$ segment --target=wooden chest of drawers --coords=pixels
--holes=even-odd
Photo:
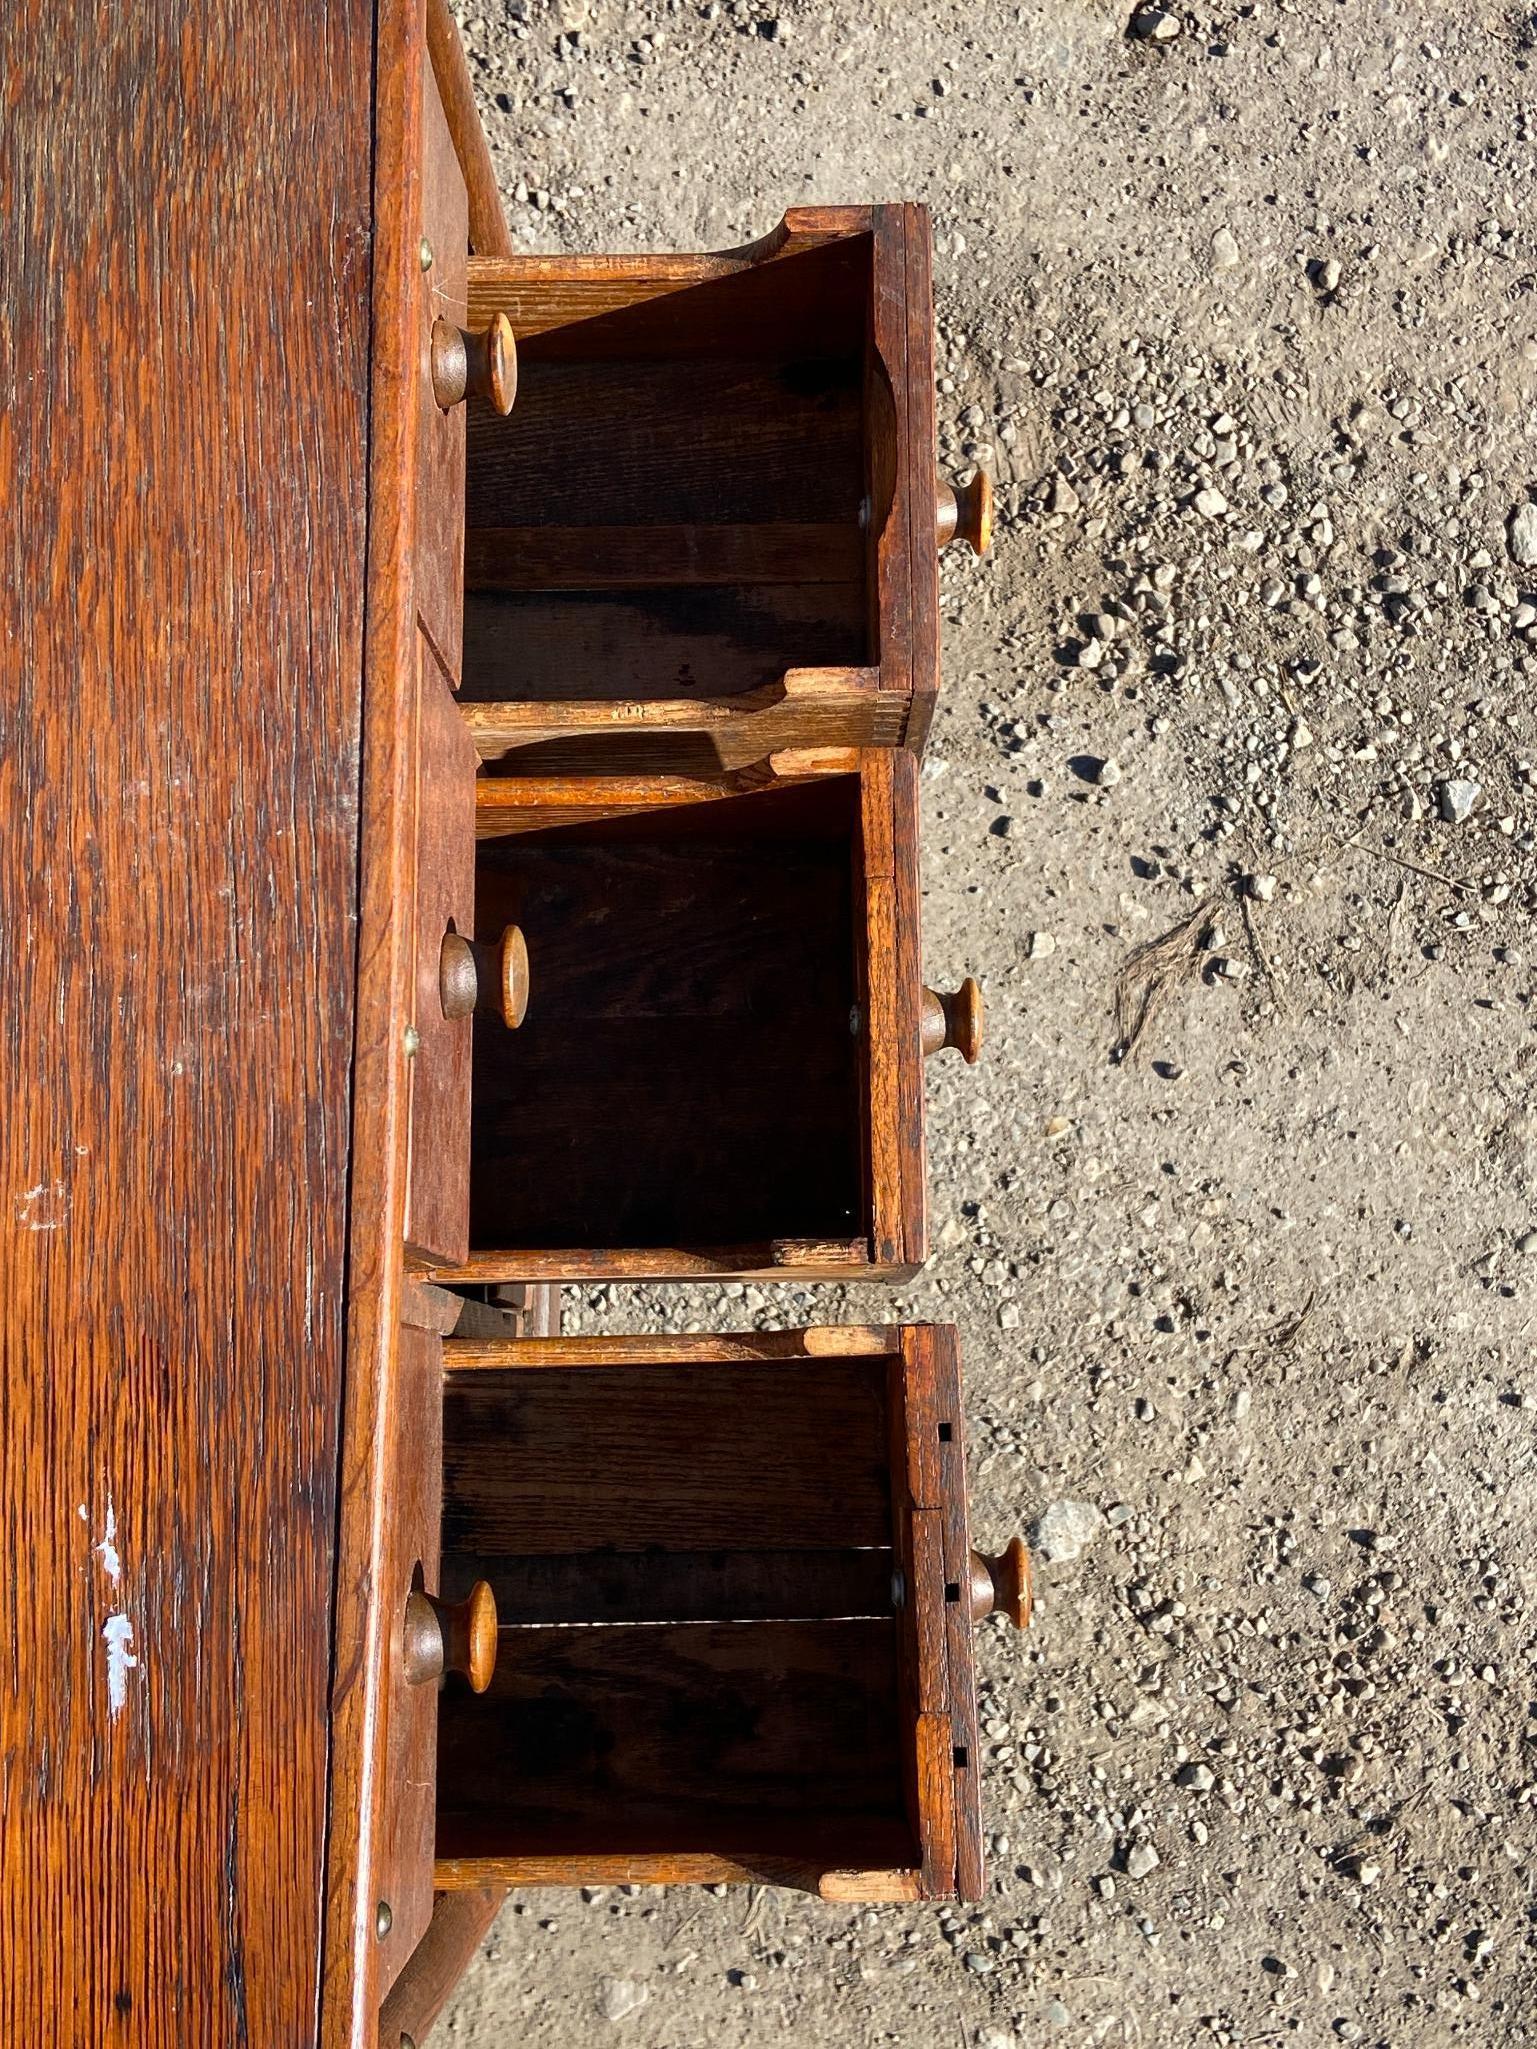
[[[976,987],[939,997],[922,986],[916,764],[938,687],[937,547],[988,536],[987,489],[936,482],[928,225],[916,206],[800,210],[752,248],[709,257],[533,258],[512,253],[444,0],[334,0],[298,35],[277,11],[203,0],[188,19],[132,8],[101,25],[22,9],[0,157],[17,328],[5,414],[7,640],[23,663],[0,898],[20,963],[0,997],[24,1109],[1,1132],[16,1215],[4,1252],[0,1509],[30,1597],[13,1605],[0,1714],[8,1763],[0,2018],[15,2041],[401,2046],[425,1976],[447,1968],[443,1894],[576,1877],[767,1878],[847,1899],[973,1898],[982,1883],[970,1622],[997,1599],[1020,1611],[1022,1561],[970,1553],[953,1334],[921,1328],[613,1341],[469,1336],[476,1288],[598,1278],[895,1278],[926,1256],[922,1059],[946,1043],[976,1056]],[[239,376],[189,375],[188,333],[238,336]],[[133,346],[81,351],[81,320],[106,305]]]

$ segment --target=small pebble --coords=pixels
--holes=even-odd
[[[1443,821],[1456,824],[1464,823],[1471,817],[1482,792],[1480,783],[1470,779],[1454,779],[1441,782],[1439,789],[1439,811]]]
[[[1509,552],[1513,561],[1523,567],[1537,567],[1537,502],[1529,501],[1514,509],[1508,520],[1507,533]]]
[[[1178,16],[1166,9],[1158,6],[1141,6],[1134,12],[1130,25],[1130,33],[1139,40],[1167,42],[1177,38],[1182,30]]]

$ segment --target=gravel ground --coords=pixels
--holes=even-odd
[[[757,236],[791,203],[919,197],[935,215],[943,465],[991,467],[1002,509],[994,556],[945,560],[946,690],[925,764],[926,963],[934,982],[978,972],[991,1005],[984,1064],[930,1066],[934,1259],[907,1290],[570,1291],[572,1327],[629,1329],[926,1316],[960,1323],[967,1367],[974,1528],[985,1542],[1036,1527],[1050,1549],[1032,1633],[980,1632],[992,1894],[978,1910],[846,1910],[778,1893],[526,1893],[508,1906],[439,2033],[464,2045],[968,2045],[1527,2042],[1537,2037],[1534,1561],[1537,1237],[1533,910],[1537,903],[1537,507],[1537,278],[1532,216],[1537,27],[1526,10],[1460,0],[1200,6],[1131,18],[1130,0],[869,8],[529,3],[461,14],[517,239],[540,250],[722,247]]]

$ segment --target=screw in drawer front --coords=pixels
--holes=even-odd
[[[512,411],[517,385],[517,353],[513,329],[506,315],[498,312],[483,330],[467,331],[444,319],[434,321],[431,346],[431,374],[436,405],[446,412],[472,395],[482,398],[503,417]]]

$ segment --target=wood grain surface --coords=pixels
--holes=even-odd
[[[368,374],[372,10],[360,0],[284,9],[207,0],[200,7],[10,8],[0,28],[0,277],[9,335],[0,357],[0,643],[5,649],[0,711],[0,924],[8,943],[0,1006],[7,1097],[0,1141],[0,1521],[10,1566],[0,1625],[0,2039],[58,2049],[303,2044],[316,2038],[353,1013]]]

